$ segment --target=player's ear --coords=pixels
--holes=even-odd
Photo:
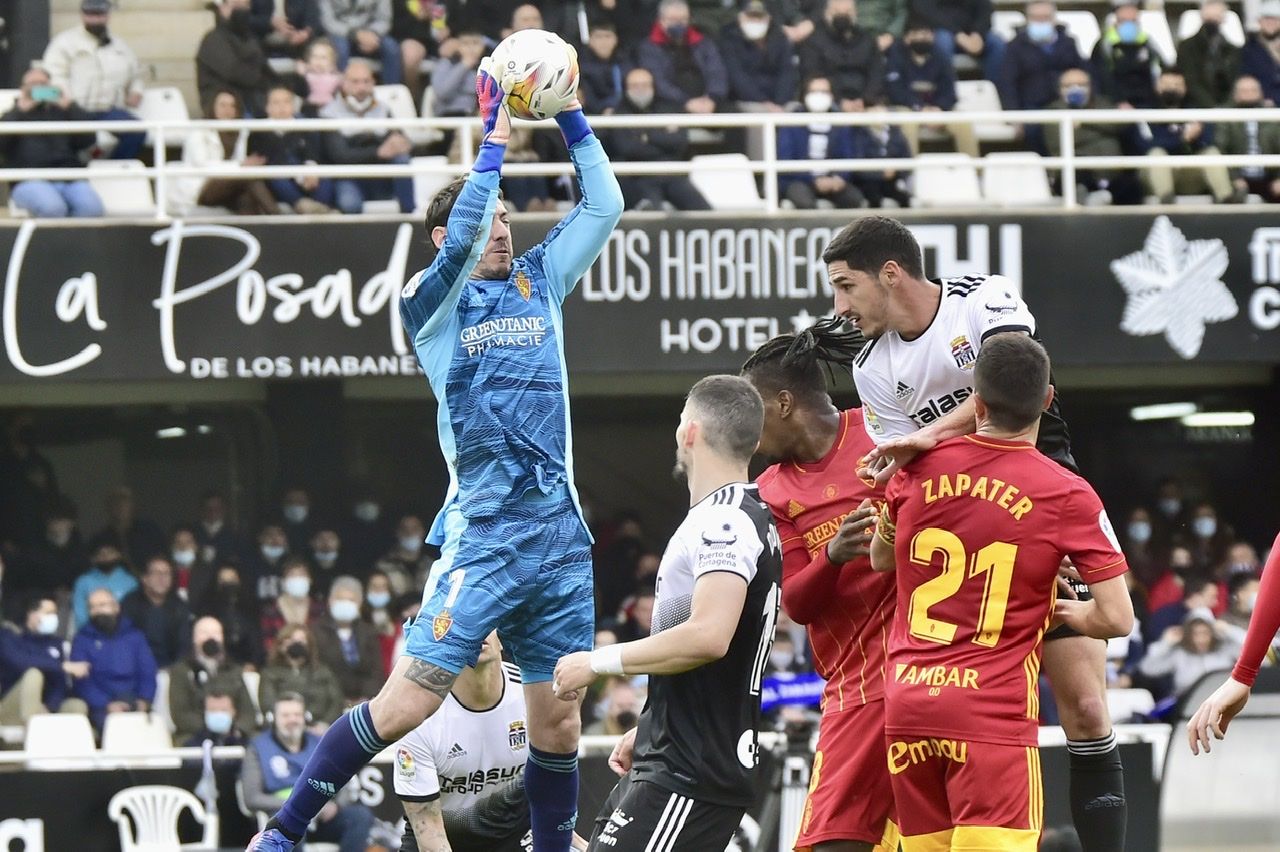
[[[447,228],[443,226],[436,226],[432,228],[430,236],[433,243],[436,249],[439,250],[442,246],[445,240],[447,233]]]
[[[880,281],[882,285],[892,287],[899,281],[902,271],[900,266],[893,259],[885,262],[880,271]]]
[[[1053,401],[1055,394],[1055,390],[1054,385],[1050,384],[1043,403],[1043,409],[1047,410]]]
[[[780,390],[777,395],[780,416],[784,418],[788,417],[794,406],[794,398],[790,391],[786,390]]]
[[[975,392],[971,395],[974,401],[975,420],[979,426],[987,420],[989,409],[979,394]]]

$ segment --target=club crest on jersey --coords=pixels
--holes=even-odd
[[[397,771],[400,777],[409,780],[415,778],[416,774],[415,762],[411,753],[405,747],[397,748],[396,757]]]
[[[958,367],[963,370],[971,369],[976,361],[976,354],[966,336],[960,335],[951,341],[951,353]]]
[[[806,508],[793,499],[790,499],[787,506],[787,512],[788,518],[793,519],[806,511]]]
[[[516,288],[525,301],[529,301],[531,294],[531,283],[526,274],[522,271],[518,271],[515,278],[515,282]]]
[[[825,498],[830,499],[834,499],[838,494],[838,487],[834,484],[829,484],[825,486],[823,493]]]
[[[509,746],[511,750],[516,751],[527,747],[527,729],[524,720],[517,720],[509,724]]]
[[[432,621],[432,633],[435,640],[439,641],[443,639],[450,629],[453,623],[453,619],[447,610],[445,610],[435,616]]]

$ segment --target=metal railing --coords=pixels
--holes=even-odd
[[[477,118],[362,119],[357,123],[338,119],[142,121],[0,122],[0,136],[18,134],[149,133],[154,165],[122,175],[154,179],[155,219],[169,220],[167,193],[170,180],[181,177],[294,178],[311,176],[334,178],[385,178],[432,174],[452,177],[469,171],[480,128]],[[1062,203],[1068,210],[1079,206],[1076,177],[1081,170],[1103,169],[1202,168],[1207,166],[1280,168],[1280,155],[1077,156],[1072,129],[1077,124],[1155,124],[1193,121],[1217,125],[1248,122],[1280,122],[1280,108],[1254,109],[1144,109],[829,113],[748,113],[591,116],[592,127],[599,131],[670,127],[712,130],[740,129],[760,132],[761,157],[744,162],[613,162],[613,169],[618,176],[687,175],[692,171],[741,171],[744,167],[762,178],[765,212],[779,210],[778,178],[780,174],[816,171],[877,172],[887,170],[908,172],[922,165],[917,158],[778,160],[777,129],[821,123],[836,126],[1042,125],[1058,135],[1060,156],[1042,157],[1027,151],[1025,158],[1009,156],[991,165],[982,158],[972,159],[974,168],[1036,166],[1061,173]],[[329,132],[353,129],[456,132],[462,163],[420,164],[256,166],[190,166],[168,158],[168,143],[178,144],[194,130]],[[0,167],[0,181],[87,179],[91,174],[83,168],[20,169]],[[570,162],[554,163],[507,163],[502,172],[510,176],[557,176],[573,174]],[[555,127],[549,120],[519,125]],[[99,173],[93,177],[106,181],[118,176]]]

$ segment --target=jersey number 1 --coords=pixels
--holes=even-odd
[[[956,595],[968,579],[983,577],[984,585],[976,632],[972,641],[981,646],[992,648],[998,643],[1005,617],[1017,546],[1006,542],[994,542],[969,555],[959,537],[945,529],[931,527],[922,530],[913,537],[911,545],[911,560],[918,565],[930,565],[938,552],[942,557],[942,573],[917,588],[912,595],[909,608],[909,624],[912,637],[948,646],[955,640],[957,624],[931,617],[929,613],[930,608]]]

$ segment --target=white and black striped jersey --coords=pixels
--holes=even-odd
[[[634,781],[648,781],[682,795],[713,804],[745,806],[753,802],[761,680],[772,643],[779,604],[781,548],[772,515],[752,484],[732,483],[717,490],[692,507],[666,547],[658,574],[653,620],[655,635],[689,620],[696,581],[711,572],[730,572],[747,582],[747,594],[736,630],[725,657],[676,676],[650,676],[647,702],[639,720],[632,769]]]
[[[907,340],[891,330],[868,342],[854,359],[853,376],[862,405],[866,431],[876,444],[907,435],[940,419],[965,401],[973,392],[973,369],[983,341],[995,333],[1021,331],[1036,337],[1036,320],[1010,280],[1001,275],[974,275],[937,281],[943,289],[938,309],[929,327],[915,339]],[[1042,419],[1038,446],[1045,454],[1074,470],[1067,430],[1056,397]]]

